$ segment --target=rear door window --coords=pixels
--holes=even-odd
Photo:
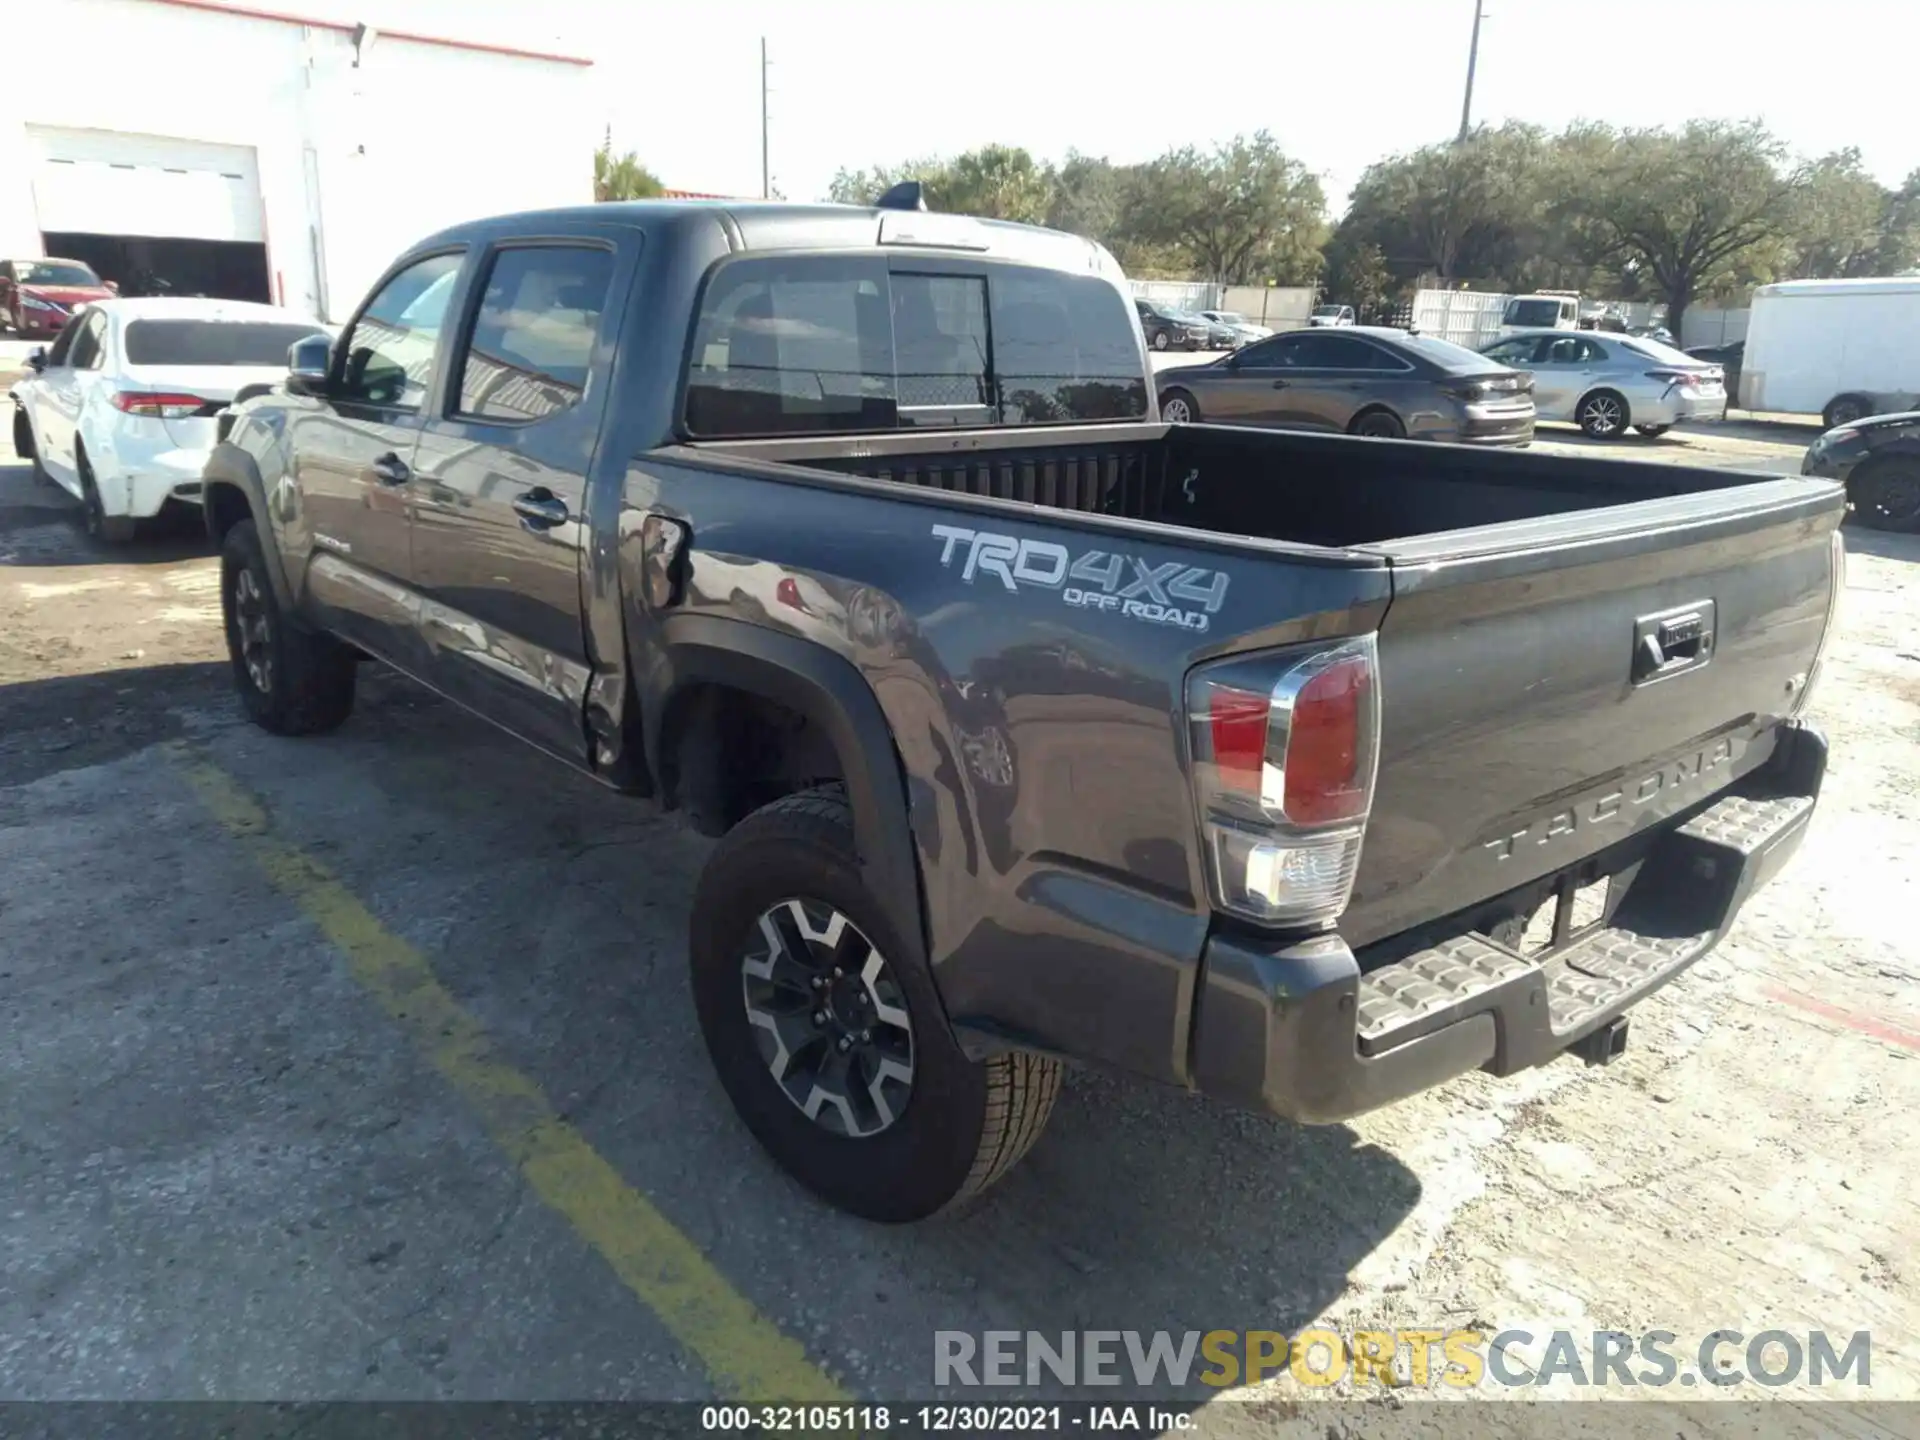
[[[1059,423],[1143,417],[1148,404],[1137,330],[1123,297],[1098,277],[981,263],[963,275],[875,257],[805,256],[726,261],[707,284],[692,338],[684,413],[687,433],[704,438],[735,438],[928,426]]]
[[[538,420],[573,407],[583,396],[612,275],[614,253],[599,247],[528,246],[503,249],[492,258],[477,312],[460,361],[459,413],[480,419],[516,423]]]
[[[127,364],[139,366],[219,367],[229,366],[285,367],[290,347],[298,341],[324,332],[320,325],[151,319],[134,321],[125,326],[124,343]]]

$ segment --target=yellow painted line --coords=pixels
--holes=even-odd
[[[849,1397],[807,1358],[804,1348],[761,1314],[652,1203],[630,1186],[557,1111],[535,1082],[503,1061],[480,1024],[438,980],[424,955],[388,930],[327,867],[274,834],[263,806],[230,776],[183,746],[173,746],[172,757],[210,814],[241,844],[278,890],[295,902],[345,957],[350,973],[409,1034],[546,1204],[565,1219],[685,1347],[700,1357],[719,1391],[729,1399],[844,1404]]]

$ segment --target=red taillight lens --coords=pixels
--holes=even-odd
[[[802,597],[796,581],[793,577],[783,577],[776,586],[776,599],[782,605],[800,612],[809,613],[809,608]]]
[[[1354,657],[1333,663],[1309,680],[1294,696],[1283,765],[1284,777],[1283,810],[1289,820],[1302,824],[1316,824],[1356,818],[1367,813],[1371,775],[1362,770],[1370,713],[1371,666],[1365,659]]]
[[[1222,783],[1256,797],[1260,794],[1266,754],[1270,695],[1219,685],[1210,687],[1207,712],[1213,759]]]
[[[1354,881],[1375,776],[1379,727],[1376,641],[1370,634],[1354,640],[1221,660],[1191,672],[1187,688],[1194,792],[1203,829],[1215,901],[1225,909],[1262,923],[1329,923],[1344,909]]]
[[[182,418],[193,415],[208,403],[198,396],[174,392],[118,392],[111,399],[115,407],[131,415],[164,418]]]

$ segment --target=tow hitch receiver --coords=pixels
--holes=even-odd
[[[1620,1015],[1573,1044],[1569,1049],[1589,1065],[1607,1065],[1625,1051],[1628,1035],[1628,1018]]]

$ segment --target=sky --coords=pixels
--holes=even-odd
[[[671,187],[746,197],[761,191],[760,38],[768,40],[773,185],[790,199],[823,198],[836,171],[1004,143],[1056,161],[1072,150],[1132,163],[1189,143],[1204,147],[1263,128],[1322,179],[1336,213],[1367,163],[1453,135],[1459,124],[1474,0],[1208,0],[1177,6],[1066,0],[675,0],[288,0],[292,9],[391,14],[390,23],[567,50],[596,61],[582,80],[620,149],[631,149]],[[1807,156],[1857,145],[1869,169],[1890,185],[1920,166],[1915,60],[1920,54],[1920,0],[1484,0],[1473,119],[1494,124],[1512,118],[1557,128],[1579,118],[1627,126],[1673,125],[1692,118],[1760,119]]]

